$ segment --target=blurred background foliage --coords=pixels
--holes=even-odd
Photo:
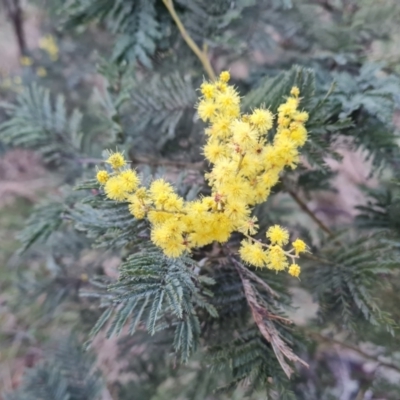
[[[169,264],[146,243],[147,226],[131,217],[125,205],[103,200],[92,178],[107,149],[122,149],[147,182],[154,176],[166,176],[187,200],[208,192],[202,174],[208,168],[201,153],[204,127],[196,116],[197,89],[207,73],[184,40],[162,0],[1,0],[0,11],[0,398],[11,400],[166,399],[394,399],[400,399],[400,359],[398,333],[400,218],[399,188],[400,66],[400,2],[389,0],[174,0],[175,11],[189,34],[206,54],[214,71],[229,69],[247,111],[264,103],[274,112],[294,84],[301,88],[302,106],[310,113],[309,140],[303,151],[303,164],[295,171],[286,171],[270,199],[256,210],[262,232],[272,223],[282,223],[308,241],[312,254],[303,260],[301,280],[236,266],[223,250],[212,246],[195,252],[192,260]],[[288,381],[268,343],[250,318],[260,306],[277,318],[271,324],[310,368],[295,364],[295,374]],[[249,290],[254,292],[260,304],[248,302]],[[296,324],[292,328],[279,321],[288,317]],[[234,236],[229,246],[238,244]]]

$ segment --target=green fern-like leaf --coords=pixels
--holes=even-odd
[[[72,3],[68,4],[64,11],[67,17],[66,28],[82,25],[94,20],[97,20],[106,22],[111,32],[117,35],[117,39],[113,51],[113,59],[118,62],[124,60],[141,62],[146,67],[151,68],[152,64],[151,58],[155,52],[158,42],[161,37],[159,24],[156,12],[155,4],[155,0],[87,0],[74,0]]]
[[[131,133],[136,136],[140,135],[140,140],[137,138],[138,146],[143,139],[142,135],[144,131],[154,139],[157,148],[161,149],[165,143],[175,137],[178,124],[182,121],[193,119],[194,111],[194,107],[196,100],[196,93],[191,81],[187,79],[177,72],[165,76],[155,75],[151,80],[138,83],[131,93],[131,103],[133,107],[134,132]],[[156,133],[151,135],[151,130]]]
[[[207,302],[201,289],[201,280],[192,270],[196,265],[192,260],[184,258],[176,259],[168,259],[157,249],[151,246],[142,246],[141,251],[131,256],[121,265],[119,281],[108,288],[113,298],[104,297],[107,308],[91,332],[94,336],[109,320],[108,336],[120,333],[123,327],[129,323],[129,333],[133,334],[141,324],[145,324],[148,332],[152,335],[161,330],[172,326],[175,330],[174,348],[180,353],[182,361],[186,361],[192,352],[196,349],[199,339],[200,331],[197,313],[199,309],[204,309],[216,317],[216,311],[212,305]]]
[[[98,400],[103,386],[100,376],[94,366],[94,358],[89,354],[84,352],[81,346],[77,344],[75,339],[64,339],[50,350],[44,360],[31,370],[24,378],[21,387],[15,392],[6,396],[7,400],[23,400],[27,399],[56,400]]]
[[[355,240],[344,237],[332,238],[319,250],[322,259],[313,261],[316,267],[306,271],[311,288],[319,303],[321,316],[329,316],[330,321],[334,320],[341,325],[345,324],[355,330],[357,318],[361,317],[372,324],[382,326],[390,331],[393,330],[394,323],[386,312],[382,311],[380,305],[373,296],[379,286],[389,284],[387,277],[391,276],[399,265],[400,261],[400,256],[391,242],[386,240],[383,231],[368,236],[363,236]]]
[[[34,244],[38,242],[41,243],[45,243],[54,232],[58,230],[63,221],[62,218],[65,207],[62,202],[54,202],[46,201],[35,208],[29,218],[23,230],[19,233],[18,237],[21,243],[20,251],[23,252],[30,248]]]
[[[52,104],[49,91],[35,85],[26,89],[18,96],[16,104],[1,104],[9,116],[8,120],[0,125],[0,137],[5,143],[17,147],[23,147],[37,151],[43,158],[46,163],[54,163],[58,165],[73,160],[79,155],[81,144],[81,116],[80,112],[76,110],[68,118],[63,96],[59,96],[54,105]]]

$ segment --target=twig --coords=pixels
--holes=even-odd
[[[3,0],[6,9],[10,20],[13,25],[18,44],[19,50],[21,56],[26,53],[26,44],[25,37],[23,29],[23,24],[22,11],[20,5],[20,0]]]
[[[389,362],[381,361],[378,357],[371,355],[367,353],[355,346],[336,340],[337,339],[327,337],[309,329],[305,328],[300,328],[304,333],[314,337],[318,341],[323,342],[327,342],[335,344],[341,347],[346,348],[355,352],[356,352],[365,358],[377,362],[381,366],[388,368],[393,369],[400,372],[400,367],[394,364]]]
[[[336,265],[336,263],[327,259],[321,258],[312,254],[308,253],[304,253],[303,252],[302,257],[325,264]]]
[[[316,224],[325,232],[330,236],[334,236],[333,232],[312,212],[304,201],[292,190],[286,187],[285,189],[293,199],[299,206]]]
[[[202,51],[190,36],[183,25],[174,7],[173,0],[162,0],[168,10],[170,14],[177,26],[180,32],[182,37],[190,48],[195,54],[198,58],[202,64],[206,72],[211,80],[216,80],[216,76],[214,71],[210,63],[207,53],[207,46],[205,45]]]
[[[186,162],[182,161],[176,161],[163,159],[159,159],[146,157],[142,157],[134,156],[131,162],[134,164],[143,164],[157,166],[161,165],[170,166],[189,169],[202,170],[203,168],[203,162],[191,163]]]
[[[180,168],[184,168],[196,170],[200,170],[204,167],[202,162],[190,163],[182,161],[175,161],[163,159],[159,159],[147,157],[140,157],[136,156],[131,160],[126,163],[137,164],[143,164],[157,166],[170,166]],[[107,162],[103,159],[93,158],[80,158],[76,160],[81,164],[99,164]]]
[[[264,281],[251,271],[247,268],[245,267],[233,257],[230,257],[230,259],[234,265],[238,268],[245,274],[253,280],[262,286],[268,292],[273,296],[277,298],[281,297]]]

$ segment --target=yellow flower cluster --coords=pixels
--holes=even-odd
[[[292,247],[291,251],[286,251],[282,248],[289,243],[289,232],[278,225],[274,225],[267,230],[266,235],[270,242],[270,244],[266,244],[251,237],[248,235],[246,240],[242,241],[239,253],[242,259],[246,262],[257,267],[266,267],[278,271],[288,268],[289,274],[293,276],[298,277],[301,271],[300,266],[295,263],[295,259],[298,258],[300,253],[307,251],[307,246],[300,238],[291,243]],[[291,263],[289,266],[289,259]]]
[[[135,191],[139,186],[140,180],[136,172],[128,167],[122,154],[117,152],[118,153],[111,153],[106,162],[110,165],[113,171],[111,174],[105,170],[99,170],[97,173],[97,179],[100,184],[104,186],[104,191],[109,199],[119,201],[125,201],[129,195]]]
[[[97,178],[109,199],[129,202],[129,211],[138,219],[147,218],[151,224],[151,240],[170,257],[179,257],[183,252],[215,242],[227,242],[232,232],[239,231],[247,238],[242,241],[239,253],[243,261],[258,267],[265,267],[278,271],[286,269],[293,276],[299,276],[300,268],[295,262],[301,252],[307,251],[305,243],[299,239],[292,243],[292,250],[286,251],[282,248],[289,243],[289,233],[276,224],[265,233],[271,244],[263,243],[250,237],[258,232],[257,218],[251,215],[253,206],[266,201],[272,187],[278,182],[280,172],[287,166],[294,168],[300,159],[298,149],[307,141],[307,132],[304,125],[308,117],[307,113],[299,110],[299,88],[293,87],[291,94],[278,110],[276,129],[273,141],[268,141],[267,136],[274,124],[274,115],[265,107],[256,108],[249,114],[240,114],[240,97],[235,88],[229,85],[230,73],[224,70],[216,82],[204,82],[201,86],[202,95],[197,107],[199,117],[210,125],[204,130],[208,138],[203,153],[212,166],[211,171],[205,176],[211,188],[212,194],[194,201],[186,202],[176,193],[171,185],[162,179],[154,180],[148,189],[140,186],[140,180],[135,172],[126,168],[126,163],[121,153],[112,153],[106,162],[111,165],[113,171],[111,175],[105,170],[98,171]]]
[[[39,40],[39,48],[45,51],[49,56],[52,61],[57,61],[59,57],[59,49],[55,40],[53,36],[51,35],[46,35]]]

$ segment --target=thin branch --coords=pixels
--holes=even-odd
[[[356,346],[339,341],[333,338],[330,338],[313,331],[306,328],[299,328],[306,334],[312,336],[316,341],[332,343],[341,347],[346,348],[355,352],[367,359],[379,363],[379,367],[380,366],[396,370],[396,371],[400,372],[400,367],[392,363],[388,362],[382,361],[377,357],[369,354],[360,349]]]
[[[205,45],[202,51],[190,36],[183,25],[174,7],[173,0],[162,0],[168,10],[170,14],[177,26],[180,32],[182,37],[190,48],[195,54],[198,58],[202,64],[206,72],[211,80],[216,80],[216,76],[214,71],[210,63],[206,50],[208,49]]]
[[[310,253],[304,253],[303,252],[302,257],[318,262],[319,262],[323,264],[336,265],[336,263],[327,259],[316,256]]]
[[[6,9],[10,20],[13,26],[17,40],[20,54],[22,57],[26,52],[26,42],[23,27],[23,19],[22,12],[20,4],[20,0],[3,0]]]
[[[170,166],[174,167],[191,169],[198,170],[203,170],[203,162],[192,163],[181,161],[176,161],[156,158],[133,156],[131,162],[134,164],[143,164],[157,166],[163,165],[166,166]]]
[[[129,160],[126,162],[133,164],[143,164],[155,166],[169,166],[179,168],[183,168],[197,170],[203,170],[203,162],[191,163],[186,162],[182,161],[175,161],[163,159],[155,158],[134,156],[129,162]],[[104,159],[92,158],[78,158],[77,162],[81,164],[103,164],[106,162]]]
[[[234,257],[230,257],[231,260],[234,265],[238,268],[246,275],[251,279],[259,284],[269,293],[274,297],[278,298],[280,297],[268,284],[255,274],[247,268],[241,263],[237,261]]]
[[[330,236],[334,236],[334,234],[318,217],[314,214],[303,200],[292,190],[286,187],[285,188],[286,190],[293,199],[299,206],[316,224],[325,232]]]

